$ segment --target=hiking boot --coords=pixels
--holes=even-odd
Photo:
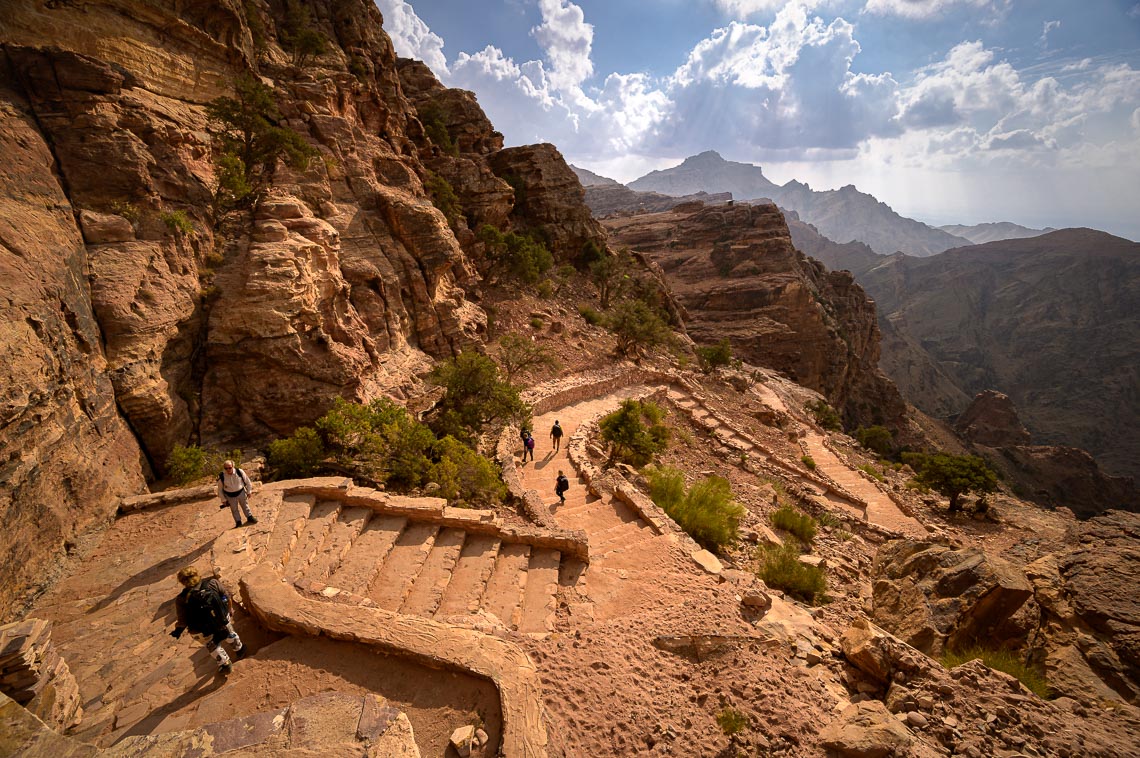
[[[218,672],[222,675],[228,675],[232,670],[232,662],[228,662],[223,664],[219,664]]]
[[[235,521],[235,527],[233,528],[239,528],[243,525],[241,521],[239,520],[240,521]]]
[[[248,516],[246,521],[246,525],[250,525],[258,523],[258,519],[256,517],[252,516]]]
[[[233,652],[232,657],[235,660],[239,660],[245,657],[247,650],[243,644],[243,647],[238,649]]]

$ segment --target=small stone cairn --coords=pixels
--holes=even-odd
[[[0,627],[0,691],[29,710],[51,727],[63,732],[79,723],[82,717],[79,686],[68,667],[51,643],[51,621],[38,619],[28,619]]]

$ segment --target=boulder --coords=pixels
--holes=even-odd
[[[1020,421],[1010,397],[994,390],[986,390],[976,395],[972,403],[958,418],[955,423],[955,430],[966,439],[972,443],[993,447],[1029,444],[1031,439],[1030,433]]]
[[[953,649],[979,639],[1001,642],[993,637],[995,631],[1032,595],[1032,588],[1022,573],[1009,564],[976,548],[957,549],[926,541],[897,540],[886,543],[877,553],[873,567],[873,617],[876,623],[924,653],[937,657],[947,648]]]
[[[821,746],[850,758],[884,758],[889,755],[902,754],[914,741],[914,736],[887,709],[882,702],[871,700],[853,704],[844,710],[839,717],[820,732]]]
[[[854,666],[880,684],[888,684],[897,670],[909,673],[930,671],[937,664],[919,651],[878,627],[861,618],[855,620],[840,638],[840,645],[847,660]]]

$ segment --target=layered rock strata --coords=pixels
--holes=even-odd
[[[736,355],[749,362],[783,371],[796,381],[822,394],[854,424],[895,423],[905,412],[905,405],[892,384],[878,371],[879,335],[873,303],[846,272],[831,272],[795,250],[781,212],[773,205],[735,205],[709,207],[690,203],[667,212],[606,220],[612,243],[628,246],[660,266],[686,313],[685,327],[698,344],[712,344],[727,337]]]

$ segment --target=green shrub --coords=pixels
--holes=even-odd
[[[866,464],[859,466],[859,469],[866,473],[874,479],[880,482],[884,482],[885,480],[883,474],[878,471],[870,464]]]
[[[726,707],[717,715],[716,720],[725,735],[731,737],[749,727],[749,721],[747,715],[740,711],[731,707]]]
[[[117,200],[111,203],[111,208],[112,212],[128,220],[132,225],[136,225],[140,220],[142,215],[140,209],[135,205],[128,201]]]
[[[303,68],[314,58],[324,54],[328,51],[328,42],[324,35],[313,29],[310,9],[299,0],[287,0],[285,18],[279,36],[282,48],[292,54],[292,64],[298,68]]]
[[[801,563],[799,549],[791,542],[779,547],[765,545],[758,549],[759,567],[756,574],[769,586],[781,590],[810,603],[822,602],[826,591],[826,575],[823,569]]]
[[[183,485],[202,477],[205,472],[206,452],[197,446],[184,447],[180,445],[176,445],[167,458],[166,465],[168,475],[176,484]]]
[[[268,461],[278,478],[297,478],[311,476],[318,471],[326,457],[324,445],[317,431],[310,427],[300,427],[289,437],[273,441],[269,446]]]
[[[530,319],[529,323],[532,328],[537,330],[542,328],[544,326],[544,322],[542,318],[537,316],[535,316]]]
[[[877,425],[869,427],[859,427],[855,432],[854,436],[862,446],[884,457],[890,456],[894,450],[893,436],[890,430],[882,426]]]
[[[588,305],[578,305],[578,311],[581,316],[588,324],[596,326],[604,323],[606,316]]]
[[[670,429],[661,422],[666,412],[651,401],[639,401],[630,399],[623,401],[618,410],[602,418],[599,423],[602,438],[611,445],[609,464],[623,462],[639,467],[650,463],[653,456],[666,448],[670,435]]]
[[[834,431],[838,431],[842,429],[842,422],[839,416],[836,412],[829,404],[822,400],[818,400],[810,403],[806,406],[807,410],[811,412],[817,423],[826,430]]]
[[[612,299],[620,294],[626,289],[630,279],[629,272],[632,266],[632,259],[628,251],[624,249],[616,255],[610,256],[600,253],[598,257],[590,261],[586,268],[590,279],[598,289],[600,304],[603,310],[609,308]]]
[[[454,141],[447,127],[447,121],[450,115],[442,107],[434,103],[429,103],[418,110],[418,116],[424,127],[425,134],[443,153],[456,157],[459,153],[458,146]]]
[[[605,325],[616,336],[618,351],[629,357],[635,357],[642,351],[667,343],[672,339],[672,333],[665,321],[656,310],[642,300],[637,299],[624,301],[614,308],[613,312],[605,319]]]
[[[805,544],[811,544],[817,532],[817,522],[813,517],[800,511],[789,505],[783,505],[771,515],[771,522],[775,527],[791,533]]]
[[[958,456],[942,453],[927,454],[921,453],[903,453],[903,460],[918,472],[912,483],[919,488],[931,488],[949,498],[949,508],[951,512],[961,510],[960,497],[969,492],[988,493],[997,490],[998,481],[995,472],[987,466],[983,459],[976,456]]]
[[[708,373],[719,367],[731,365],[733,358],[730,341],[726,338],[715,345],[697,347],[696,352],[702,371]]]
[[[686,490],[682,472],[673,468],[664,467],[649,470],[650,497],[687,533],[703,547],[720,553],[737,541],[740,520],[744,513],[743,507],[736,503],[728,481],[720,477],[707,477]]]
[[[544,279],[538,283],[536,289],[538,296],[544,299],[548,299],[552,297],[554,293],[554,284],[548,279]]]
[[[524,423],[530,419],[530,408],[522,401],[516,388],[501,379],[498,366],[488,357],[473,351],[466,351],[453,358],[436,365],[430,376],[431,381],[445,390],[444,397],[440,400],[430,423],[437,435],[442,437],[450,434],[460,440],[467,442],[475,439],[487,425],[494,423]]]
[[[577,270],[572,264],[563,264],[557,268],[556,273],[559,279],[564,283],[568,281],[577,274]]]
[[[809,455],[805,454],[806,455],[801,456],[801,461],[808,469],[812,471],[816,470],[817,465],[813,458]]]
[[[941,662],[945,668],[950,669],[974,659],[979,659],[989,668],[1006,673],[1016,678],[1038,697],[1045,698],[1050,694],[1046,679],[1039,670],[1029,666],[1013,651],[990,649],[975,645],[960,651],[944,651]]]
[[[447,219],[449,224],[454,226],[462,214],[462,210],[459,199],[450,183],[444,178],[434,173],[429,172],[425,184],[425,188],[429,194],[433,203]]]
[[[451,501],[456,501],[468,506],[494,505],[500,503],[508,490],[499,477],[499,468],[491,461],[449,435],[435,443],[433,450],[438,461],[432,465],[429,478],[440,485],[439,495]]]
[[[844,522],[828,511],[823,511],[815,518],[820,526],[833,528],[842,527]]]
[[[240,463],[243,456],[241,450],[222,451],[212,448],[201,448],[195,445],[184,447],[176,444],[166,461],[167,474],[176,484],[183,485],[209,475],[214,475],[221,471],[224,460],[233,460]]]
[[[194,234],[194,228],[193,224],[184,211],[180,210],[165,211],[160,214],[160,218],[170,232],[177,237],[190,236]]]
[[[544,273],[553,266],[553,257],[543,242],[531,236],[510,232],[504,233],[489,224],[484,224],[478,231],[477,238],[484,244],[487,255],[488,273],[497,275],[508,274],[530,284],[536,283]]]
[[[582,269],[588,269],[592,264],[605,258],[606,254],[605,248],[597,243],[596,241],[591,239],[586,241],[583,245],[578,255],[575,259],[575,264]]]
[[[502,336],[499,341],[500,347],[498,361],[503,370],[507,382],[512,383],[519,376],[544,370],[555,371],[561,366],[547,347],[521,335],[511,333]]]

